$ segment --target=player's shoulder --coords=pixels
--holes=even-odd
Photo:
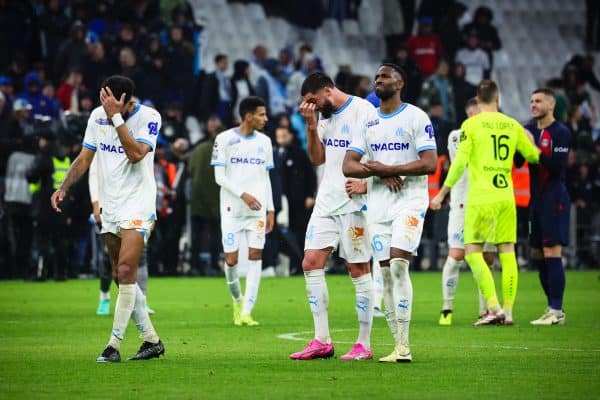
[[[410,115],[414,118],[424,119],[424,118],[428,120],[429,118],[428,114],[422,109],[421,108],[410,103],[403,103],[406,105],[406,109],[403,111],[408,115]]]
[[[140,114],[149,118],[156,119],[160,121],[161,120],[161,116],[159,112],[155,109],[151,107],[144,105],[140,104],[139,106],[139,110]]]
[[[551,132],[556,134],[563,135],[567,137],[571,137],[571,131],[566,125],[559,121],[555,121],[551,124],[550,128]]]
[[[529,122],[524,125],[523,124],[524,129],[528,130],[528,131],[533,133],[534,132],[537,130],[537,122],[534,120],[530,120]]]
[[[232,128],[224,131],[223,131],[216,136],[215,141],[219,143],[220,144],[228,144],[225,142],[229,142],[232,138],[235,138],[240,139],[238,135],[235,132],[233,128]]]
[[[458,141],[462,132],[461,129],[455,129],[451,131],[448,136],[448,141],[449,143]]]
[[[266,143],[270,145],[272,144],[271,140],[268,135],[258,131],[254,131],[254,133],[256,136],[257,140],[261,142],[262,143]]]
[[[352,96],[350,105],[360,109],[366,112],[375,112],[376,110],[372,103],[367,100],[357,96]]]
[[[91,127],[108,126],[112,125],[111,121],[108,119],[107,115],[102,106],[98,106],[90,112],[89,121],[89,126]]]

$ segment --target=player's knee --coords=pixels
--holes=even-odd
[[[562,256],[562,247],[559,245],[555,246],[549,247],[544,247],[543,250],[543,257],[546,258],[557,258]]]
[[[353,278],[357,278],[367,274],[370,273],[370,268],[369,263],[362,263],[358,264],[348,264],[348,269],[351,277]]]
[[[483,255],[486,264],[490,266],[494,264],[494,260],[495,256],[494,253],[484,252]]]
[[[323,266],[318,265],[320,264],[316,257],[309,255],[305,255],[302,262],[302,267],[303,271],[309,271],[319,269]]]
[[[391,249],[390,247],[390,259],[399,258],[407,260],[410,260],[412,256],[412,253],[404,250],[392,247]]]
[[[531,259],[535,260],[539,260],[543,259],[544,255],[541,249],[537,248],[532,248],[531,251]]]
[[[248,256],[249,260],[254,260],[254,261],[263,259],[262,258],[262,249],[256,249],[253,248],[249,249],[249,254]]]
[[[225,256],[225,261],[228,266],[232,267],[238,264],[238,254],[236,253],[226,253]]]
[[[118,269],[117,274],[118,282],[122,284],[132,284],[136,282],[135,269],[133,266],[125,262],[123,262],[118,265]]]

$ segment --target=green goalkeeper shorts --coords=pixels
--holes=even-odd
[[[464,236],[464,244],[483,243],[488,242],[496,244],[505,243],[516,243],[517,230],[516,206],[514,200],[484,204],[466,205],[465,215]]]

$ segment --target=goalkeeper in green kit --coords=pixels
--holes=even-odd
[[[431,202],[432,209],[439,209],[445,196],[461,177],[468,164],[469,185],[466,204],[464,230],[465,258],[488,305],[488,313],[476,322],[476,326],[505,324],[512,325],[512,309],[516,295],[518,279],[518,270],[514,247],[517,229],[516,210],[511,174],[514,152],[518,151],[530,163],[539,163],[539,150],[520,123],[498,111],[499,91],[496,83],[490,80],[482,80],[477,88],[477,99],[481,112],[465,121],[461,128],[462,133],[456,156],[451,166],[443,187]],[[499,304],[492,274],[483,257],[482,248],[485,242],[497,244],[502,271],[503,309]]]

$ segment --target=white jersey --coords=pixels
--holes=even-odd
[[[157,137],[161,126],[161,116],[156,110],[136,103],[134,111],[130,114],[125,122],[127,128],[136,141],[147,145],[153,150],[137,163],[131,163],[128,159],[122,146],[117,132],[101,106],[93,110],[89,118],[82,146],[96,152],[99,187],[98,195],[101,200],[101,211],[103,220],[110,222],[117,222],[129,220],[156,220],[156,186],[153,163]]]
[[[268,207],[272,200],[269,172],[274,166],[271,140],[265,135],[256,131],[251,135],[246,136],[239,132],[235,127],[219,134],[216,138],[213,150],[211,165],[217,168],[225,168],[225,176],[232,187],[228,188],[221,186],[220,193],[220,207],[221,217],[256,217],[265,216]],[[257,211],[251,210],[245,202],[240,197],[243,192],[249,193],[257,199],[262,205],[261,209]],[[235,194],[231,189],[236,190]]]
[[[337,110],[330,118],[318,120],[318,134],[324,146],[325,152],[325,163],[323,176],[319,186],[313,214],[320,217],[340,215],[359,211],[364,208],[365,204],[364,196],[355,196],[351,199],[347,194],[345,188],[345,183],[347,179],[342,172],[342,166],[345,154],[349,147],[353,136],[365,137],[367,126],[377,119],[376,110],[371,104],[362,98],[351,96],[344,105]]]
[[[405,102],[395,111],[389,114],[383,114],[378,108],[378,120],[368,128],[367,135],[358,135],[354,137],[349,149],[369,158],[387,165],[400,165],[409,163],[419,159],[419,153],[426,150],[436,150],[435,135],[429,118],[426,113],[419,108]],[[429,203],[427,175],[403,177],[405,186],[397,193],[391,192],[379,177],[373,177],[370,181],[368,192],[368,208],[367,217],[369,224],[393,221],[407,209],[426,211]]]
[[[468,173],[466,167],[463,174],[456,184],[451,189],[450,196],[450,204],[451,208],[464,207],[466,200],[466,196],[468,188]],[[451,162],[454,160],[460,140],[461,130],[457,129],[450,132],[448,139],[448,150]]]

